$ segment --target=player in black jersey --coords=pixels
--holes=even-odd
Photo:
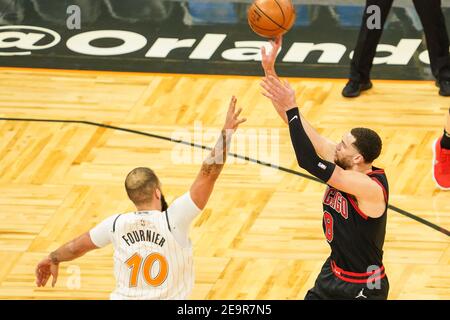
[[[295,100],[295,92],[286,81],[282,81],[277,77],[274,66],[277,53],[281,47],[281,38],[271,41],[272,49],[269,54],[262,47],[262,63],[266,76],[261,84],[264,89],[263,95],[270,99],[281,117],[289,126],[291,139],[299,165],[310,173],[328,185],[323,200],[323,225],[325,236],[331,248],[331,255],[324,264],[313,288],[308,291],[305,299],[387,299],[389,286],[382,261],[385,235],[389,192],[387,179],[383,170],[372,166],[373,161],[381,154],[382,141],[375,131],[365,128],[355,128],[344,135],[341,142],[337,144],[321,136],[303,117],[300,113]]]

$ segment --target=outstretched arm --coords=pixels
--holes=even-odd
[[[359,206],[364,212],[368,216],[372,218],[378,218],[384,213],[387,203],[382,187],[373,179],[367,175],[360,172],[349,170],[345,170],[337,166],[328,182],[328,184],[337,189],[355,196]]]
[[[261,85],[266,90],[262,94],[271,100],[272,104],[283,121],[288,124],[285,110],[282,104],[276,100],[273,99],[270,93],[271,89],[270,83],[268,83],[268,79],[271,77],[281,82],[275,70],[275,61],[282,44],[282,37],[280,36],[273,40],[269,40],[272,48],[268,54],[264,46],[261,48],[262,60],[262,64],[265,74],[265,78]],[[308,122],[302,115],[300,115],[303,126],[317,153],[324,159],[330,161],[334,161],[334,156],[336,148],[336,144],[332,141],[320,135]],[[289,92],[286,92],[285,101],[284,103],[288,103],[292,107],[297,105],[295,97],[295,91],[290,88]]]
[[[295,92],[290,86],[287,81],[281,82],[281,80],[271,75],[270,77],[264,78],[261,84],[265,91],[263,95],[270,99],[277,110],[278,113],[284,113],[285,121],[289,125],[286,115],[286,107],[297,107],[295,96]],[[324,159],[331,162],[334,162],[336,148],[336,144],[332,141],[320,135],[308,122],[300,113],[299,117],[303,127],[309,139],[312,143],[315,151]],[[274,96],[275,90],[280,90],[281,95],[276,98]]]
[[[357,198],[359,206],[364,208],[367,215],[374,218],[381,216],[384,212],[386,203],[384,197],[383,190],[379,184],[363,173],[342,169],[333,162],[320,158],[314,149],[313,145],[305,130],[298,107],[283,103],[284,92],[291,88],[287,83],[283,84],[276,79],[272,78],[273,85],[272,96],[285,110],[289,125],[291,139],[299,166],[324,182],[337,189],[353,195]]]
[[[269,40],[271,47],[270,51],[267,53],[265,46],[261,47],[261,54],[262,58],[261,62],[265,74],[265,78],[272,76],[278,79],[278,76],[275,69],[275,64],[276,58],[278,54],[281,49],[282,43],[282,37],[280,36],[275,38],[275,40]],[[286,114],[283,108],[275,101],[271,99],[272,104],[280,117],[286,124],[288,124]],[[263,95],[267,96],[263,92]]]
[[[97,248],[91,239],[89,232],[87,232],[82,235],[65,244],[53,252],[38,264],[35,271],[36,277],[36,285],[39,287],[44,287],[51,275],[53,277],[52,282],[52,288],[56,283],[58,275],[59,262],[70,261],[82,256],[89,251]]]
[[[233,96],[230,103],[226,118],[225,124],[221,132],[221,134],[214,148],[204,161],[200,170],[194,182],[191,187],[190,192],[191,198],[199,209],[203,209],[206,205],[213,190],[214,185],[220,174],[224,166],[229,148],[232,136],[239,125],[246,121],[246,118],[240,119],[238,117],[242,110],[240,107],[236,112],[236,105],[237,99]]]

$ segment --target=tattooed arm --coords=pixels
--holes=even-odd
[[[69,261],[73,260],[98,247],[92,242],[89,232],[87,232],[67,243],[51,253],[48,257],[42,260],[37,266],[35,271],[36,277],[36,285],[39,287],[44,287],[51,276],[53,277],[52,282],[52,286],[53,288],[57,280],[59,267],[59,262]]]
[[[190,192],[191,198],[199,209],[203,209],[206,205],[214,187],[214,185],[220,174],[225,163],[231,140],[233,134],[240,124],[246,121],[246,119],[237,119],[242,110],[240,107],[236,112],[236,98],[232,97],[227,114],[225,124],[221,132],[221,134],[215,146],[203,163],[200,171],[191,187]]]

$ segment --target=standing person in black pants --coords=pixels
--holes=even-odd
[[[361,91],[370,89],[372,86],[370,79],[370,73],[377,46],[379,42],[387,16],[392,6],[393,0],[367,0],[362,23],[354,55],[351,64],[350,78],[342,92],[343,97],[355,97],[359,96]],[[441,9],[441,0],[413,0],[414,5],[422,23],[424,30],[430,58],[432,72],[437,80],[436,85],[440,87],[439,95],[443,96],[450,96],[450,73],[449,40],[445,23],[445,19]],[[367,12],[368,7],[374,5],[379,6],[381,13],[381,29],[369,29],[367,22],[372,14]]]

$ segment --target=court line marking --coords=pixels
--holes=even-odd
[[[172,142],[178,143],[197,148],[208,150],[212,150],[212,148],[204,145],[189,142],[182,140],[175,140],[169,137],[145,132],[137,130],[89,121],[81,120],[46,119],[4,117],[0,117],[0,121],[34,122],[57,123],[81,124],[105,128],[141,135]],[[321,180],[313,176],[291,169],[274,165],[268,162],[265,162],[245,156],[234,153],[228,153],[229,156],[269,167],[314,181],[324,184]],[[450,231],[427,220],[395,206],[389,204],[388,208],[398,213],[425,225],[450,237]]]

